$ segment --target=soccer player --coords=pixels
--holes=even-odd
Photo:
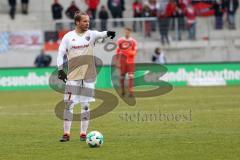
[[[131,37],[132,28],[125,28],[125,36],[118,39],[117,43],[117,47],[116,52],[117,53],[116,58],[116,65],[120,70],[120,82],[121,92],[122,96],[125,96],[125,85],[124,87],[126,75],[128,75],[128,87],[129,97],[133,97],[134,76],[135,62],[135,58],[137,51],[137,44],[136,40]]]
[[[64,133],[59,142],[65,142],[70,140],[70,131],[71,125],[73,118],[73,109],[76,104],[80,103],[81,107],[80,138],[81,142],[82,141],[86,140],[86,135],[89,123],[90,115],[89,107],[91,102],[95,101],[94,97],[94,93],[96,73],[95,60],[94,56],[93,49],[95,42],[98,38],[102,38],[111,37],[112,40],[115,36],[115,31],[109,31],[99,32],[97,31],[89,30],[89,17],[86,13],[80,12],[76,12],[74,18],[75,30],[68,32],[63,38],[59,48],[57,61],[58,71],[58,78],[66,82],[66,85],[64,97],[65,106],[64,113]],[[67,75],[63,69],[64,55],[67,55],[68,67],[68,72]]]

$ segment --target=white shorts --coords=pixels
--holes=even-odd
[[[95,81],[77,80],[73,81],[67,81],[66,84],[64,97],[64,101],[67,102],[79,103],[94,102],[95,100],[95,92],[94,94],[95,86]]]

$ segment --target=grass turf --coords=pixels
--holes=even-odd
[[[136,107],[129,107],[121,99],[117,108],[113,111],[97,119],[91,120],[89,130],[98,130],[103,133],[105,139],[104,144],[101,148],[94,149],[87,146],[85,142],[79,142],[79,122],[72,123],[72,134],[71,141],[66,143],[61,143],[58,141],[62,133],[62,121],[55,117],[54,108],[57,103],[62,100],[62,95],[52,91],[1,92],[0,117],[0,159],[5,160],[9,159],[16,160],[51,160],[55,159],[62,160],[70,159],[103,160],[126,160],[130,159],[153,160],[159,159],[172,160],[180,159],[184,160],[188,159],[205,160],[237,160],[240,156],[240,87],[209,87],[205,88],[176,88],[168,94],[154,98],[138,99]],[[156,112],[157,117],[161,112],[162,119],[152,117]],[[90,107],[95,108],[101,101],[97,101]],[[79,107],[75,109],[79,111]]]

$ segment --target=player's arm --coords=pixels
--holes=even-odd
[[[116,53],[116,54],[120,54],[121,53],[120,42],[121,44],[121,39],[118,39],[116,43],[117,44]]]
[[[138,45],[136,40],[134,40],[134,46],[135,56],[137,53],[138,49]]]
[[[64,35],[64,38],[63,38],[61,43],[59,47],[57,59],[58,74],[58,78],[64,81],[65,83],[67,79],[67,76],[63,69],[64,59],[64,55],[66,54],[67,48],[67,39]]]
[[[97,31],[93,31],[93,33],[95,40],[100,39],[98,38],[103,38],[110,37],[112,39],[116,36],[116,32],[114,31],[105,31],[101,32]]]
[[[115,65],[115,66],[119,68],[120,66],[120,60],[121,56],[120,51],[121,53],[120,44],[120,40],[117,41],[116,55],[115,55],[113,60]]]
[[[137,50],[137,44],[136,40],[133,40],[132,44],[133,42],[132,47],[132,51],[130,52],[131,56],[136,56],[138,48]]]

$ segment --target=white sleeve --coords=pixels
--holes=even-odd
[[[68,46],[67,48],[68,45],[67,38],[68,37],[64,36],[60,44],[58,52],[57,63],[58,69],[61,70],[63,69],[64,57],[65,53],[66,54]]]
[[[63,70],[64,56],[64,55],[67,53],[60,50],[58,52],[57,62],[58,70]]]
[[[107,31],[100,32],[98,31],[92,31],[92,33],[94,40],[96,40],[100,38],[106,38],[107,36]]]

